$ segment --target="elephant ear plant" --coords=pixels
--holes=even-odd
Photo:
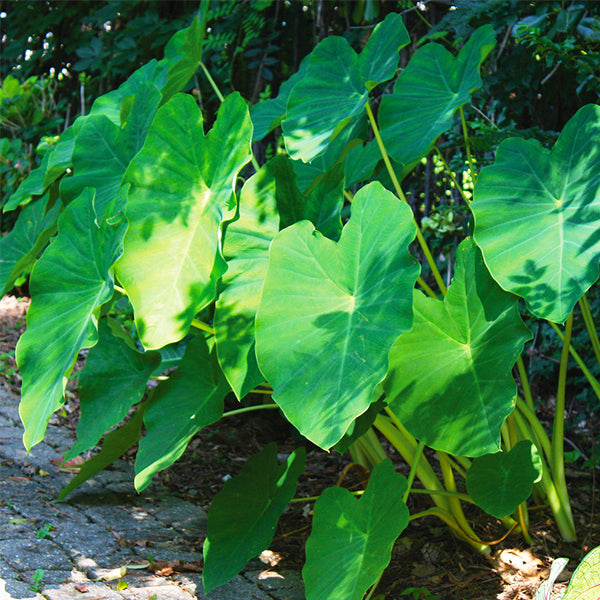
[[[203,27],[197,19],[168,43],[164,59],[141,67],[118,89],[97,99],[89,115],[78,118],[7,203],[7,210],[22,208],[14,230],[0,241],[0,281],[5,292],[30,268],[32,304],[16,355],[23,374],[21,413],[27,450],[43,439],[48,418],[64,403],[64,391],[79,351],[90,349],[79,379],[81,415],[72,457],[95,446],[104,434],[103,446],[61,493],[61,498],[137,443],[135,486],[141,492],[157,472],[177,461],[196,432],[228,415],[275,408],[308,440],[325,450],[349,451],[355,461],[373,469],[366,490],[354,494],[334,486],[316,499],[303,576],[308,600],[358,599],[372,594],[391,556],[392,545],[414,517],[440,517],[458,537],[483,553],[491,549],[472,529],[463,512],[463,502],[475,504],[527,538],[527,501],[532,492],[549,504],[564,540],[577,539],[564,476],[563,439],[567,358],[573,355],[599,398],[600,386],[571,344],[574,305],[579,305],[598,361],[600,345],[585,292],[598,280],[600,251],[600,106],[586,105],[570,120],[551,151],[533,140],[509,139],[501,143],[494,163],[476,172],[463,109],[482,82],[480,67],[496,44],[491,26],[482,27],[454,54],[433,41],[418,49],[399,73],[399,51],[411,41],[399,14],[390,14],[375,29],[359,55],[342,37],[325,38],[273,99],[249,108],[237,92],[225,97],[209,130],[193,97],[179,92],[201,63]],[[305,443],[280,462],[274,444],[249,458],[239,474],[226,483],[209,510],[203,583],[207,592],[229,580],[271,543],[278,519],[293,497],[305,464]],[[454,276],[448,288],[403,193],[401,181],[455,123],[462,128],[474,195],[461,194],[472,213],[473,231],[456,249]],[[564,339],[552,435],[538,421],[521,354],[530,334],[518,311],[526,307],[532,316],[549,321]],[[250,145],[280,126],[287,151],[259,166]],[[411,467],[408,479],[397,473],[374,431],[384,435]],[[419,492],[431,496],[432,508],[409,516],[407,498]],[[126,331],[114,314],[124,307],[134,312],[135,331]],[[248,407],[248,395],[260,385],[273,401]],[[227,394],[247,400],[238,410],[223,412]]]

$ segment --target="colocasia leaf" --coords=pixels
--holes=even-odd
[[[215,297],[216,280],[222,275],[226,267],[220,248],[221,223],[235,215],[235,200],[233,193],[238,172],[250,160],[252,129],[247,107],[240,95],[236,93],[229,96],[219,109],[217,121],[208,134],[204,135],[202,114],[195,100],[189,95],[178,94],[160,108],[150,128],[144,146],[131,163],[124,178],[131,186],[127,212],[130,223],[123,256],[116,266],[117,274],[134,307],[137,331],[144,346],[149,349],[158,348],[185,337],[195,315]]]
[[[64,402],[64,391],[67,379],[79,351],[93,346],[97,341],[96,321],[99,307],[111,298],[113,293],[112,267],[121,254],[127,222],[122,211],[125,203],[127,188],[123,190],[107,208],[103,218],[97,214],[93,189],[88,188],[66,208],[59,219],[58,234],[32,270],[30,285],[32,303],[27,316],[27,330],[19,341],[16,352],[18,364],[23,374],[22,398],[19,411],[25,427],[24,442],[27,450],[43,439],[48,419]]]
[[[390,561],[392,547],[396,539],[409,523],[409,512],[402,498],[407,486],[406,478],[396,472],[390,460],[386,459],[374,468],[366,490],[359,500],[346,489],[338,487],[327,488],[315,504],[312,531],[306,545],[306,562],[303,571],[307,600],[360,600],[370,586],[377,582],[380,575]]]
[[[391,408],[411,434],[433,448],[461,456],[477,456],[499,450],[501,424],[514,408],[517,387],[510,371],[531,334],[520,318],[516,298],[500,288],[488,273],[479,250],[470,238],[458,246],[455,275],[444,301],[428,298],[418,291],[414,291],[414,327],[398,338],[390,353],[390,370],[384,386]]]
[[[475,219],[474,238],[481,248],[490,272],[503,288],[523,297],[534,315],[556,322],[565,322],[576,303],[599,276],[600,252],[600,105],[587,105],[580,109],[567,123],[553,149],[549,152],[538,141],[513,138],[500,143],[494,165],[483,168],[476,184],[472,206]]]
[[[398,336],[412,326],[412,289],[420,269],[407,249],[416,232],[412,214],[408,206],[376,182],[361,189],[354,198],[351,217],[343,230],[338,244],[324,237],[307,221],[301,221],[280,232],[271,245],[268,269],[256,322],[257,354],[260,369],[274,388],[274,399],[288,418],[304,435],[323,448],[328,449],[341,439],[351,422],[366,410],[372,401],[372,393],[387,371],[387,353]]]
[[[277,459],[277,446],[272,442],[255,456],[249,458],[238,475],[226,482],[222,490],[213,500],[208,515],[208,535],[204,544],[204,561],[203,582],[206,593],[227,582],[243,569],[249,560],[267,549],[273,538],[278,520],[295,493],[298,479],[304,470],[306,453],[302,447],[294,451],[281,466]]]
[[[393,94],[383,96],[378,116],[382,139],[390,156],[407,169],[428,152],[437,138],[452,126],[454,111],[470,100],[471,93],[483,84],[478,69],[495,44],[494,29],[488,24],[476,30],[456,58],[440,44],[430,43],[417,51],[395,82]]]

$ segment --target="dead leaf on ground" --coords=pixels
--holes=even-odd
[[[281,554],[267,549],[261,552],[258,558],[264,563],[268,564],[272,567],[277,565],[283,558]]]
[[[538,558],[529,550],[521,550],[513,548],[502,550],[493,557],[492,562],[495,570],[507,584],[513,584],[521,582],[526,582],[537,583],[547,578],[549,574],[549,570],[542,561]]]
[[[83,585],[76,585],[74,586],[76,590],[82,593],[86,593],[89,592],[89,588],[87,586]]]
[[[258,577],[259,580],[262,580],[270,578],[279,578],[284,579],[284,577],[280,574],[276,572],[269,569],[266,570],[261,572]]]

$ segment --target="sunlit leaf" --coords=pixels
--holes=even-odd
[[[149,349],[161,347],[185,336],[195,315],[215,297],[216,280],[225,270],[220,244],[222,222],[233,217],[235,210],[234,188],[238,172],[250,159],[252,128],[245,101],[236,93],[229,96],[219,109],[217,121],[208,134],[204,134],[201,110],[191,96],[180,94],[160,108],[150,128],[144,146],[131,163],[124,178],[131,186],[128,204],[129,230],[126,237],[123,257],[116,266],[116,272],[134,307],[137,331],[144,346]]]
[[[517,390],[511,371],[530,334],[520,317],[516,298],[501,289],[489,275],[478,249],[470,238],[458,246],[455,275],[444,301],[428,298],[418,291],[414,291],[414,324],[412,329],[398,338],[390,353],[390,370],[384,386],[391,408],[411,434],[433,448],[461,456],[477,456],[499,450],[501,425],[514,408]]]
[[[274,388],[274,400],[301,433],[323,448],[328,449],[343,436],[351,422],[371,405],[373,389],[383,378],[387,369],[387,353],[396,338],[412,324],[412,289],[420,269],[406,249],[416,233],[410,208],[375,182],[361,189],[354,198],[351,217],[337,243],[324,237],[307,221],[301,221],[280,232],[271,245],[269,265],[256,322],[257,354],[260,368]]]
[[[23,375],[22,398],[20,406],[20,414],[25,427],[24,442],[28,449],[43,439],[48,419],[64,402],[64,391],[67,379],[79,351],[94,345],[97,340],[96,320],[99,307],[112,297],[113,289],[112,266],[120,255],[127,222],[122,212],[126,196],[126,188],[107,209],[103,218],[96,213],[94,192],[88,188],[64,210],[59,220],[58,234],[33,269],[30,282],[32,302],[27,317],[27,330],[19,340],[16,351],[17,361]]]
[[[598,278],[600,259],[600,105],[587,105],[580,109],[567,123],[553,149],[549,151],[535,140],[513,138],[500,143],[494,165],[482,169],[475,188],[472,208],[475,218],[475,240],[481,248],[490,272],[503,288],[523,297],[534,315],[556,322],[564,322],[579,299]]]

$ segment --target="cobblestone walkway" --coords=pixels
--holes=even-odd
[[[168,489],[154,484],[140,495],[134,493],[132,466],[119,460],[111,470],[101,473],[76,491],[62,504],[53,501],[72,475],[58,471],[49,461],[64,454],[74,441],[74,433],[50,425],[46,439],[26,454],[21,440],[22,429],[17,410],[18,398],[0,391],[0,599],[41,600],[300,600],[304,598],[298,573],[279,570],[285,579],[257,579],[264,566],[257,561],[250,564],[244,573],[207,596],[203,592],[200,573],[185,570],[167,577],[161,577],[148,570],[132,569],[130,565],[147,561],[162,562],[178,561],[199,566],[207,516],[199,508],[170,493]],[[35,588],[36,573],[43,576]]]

